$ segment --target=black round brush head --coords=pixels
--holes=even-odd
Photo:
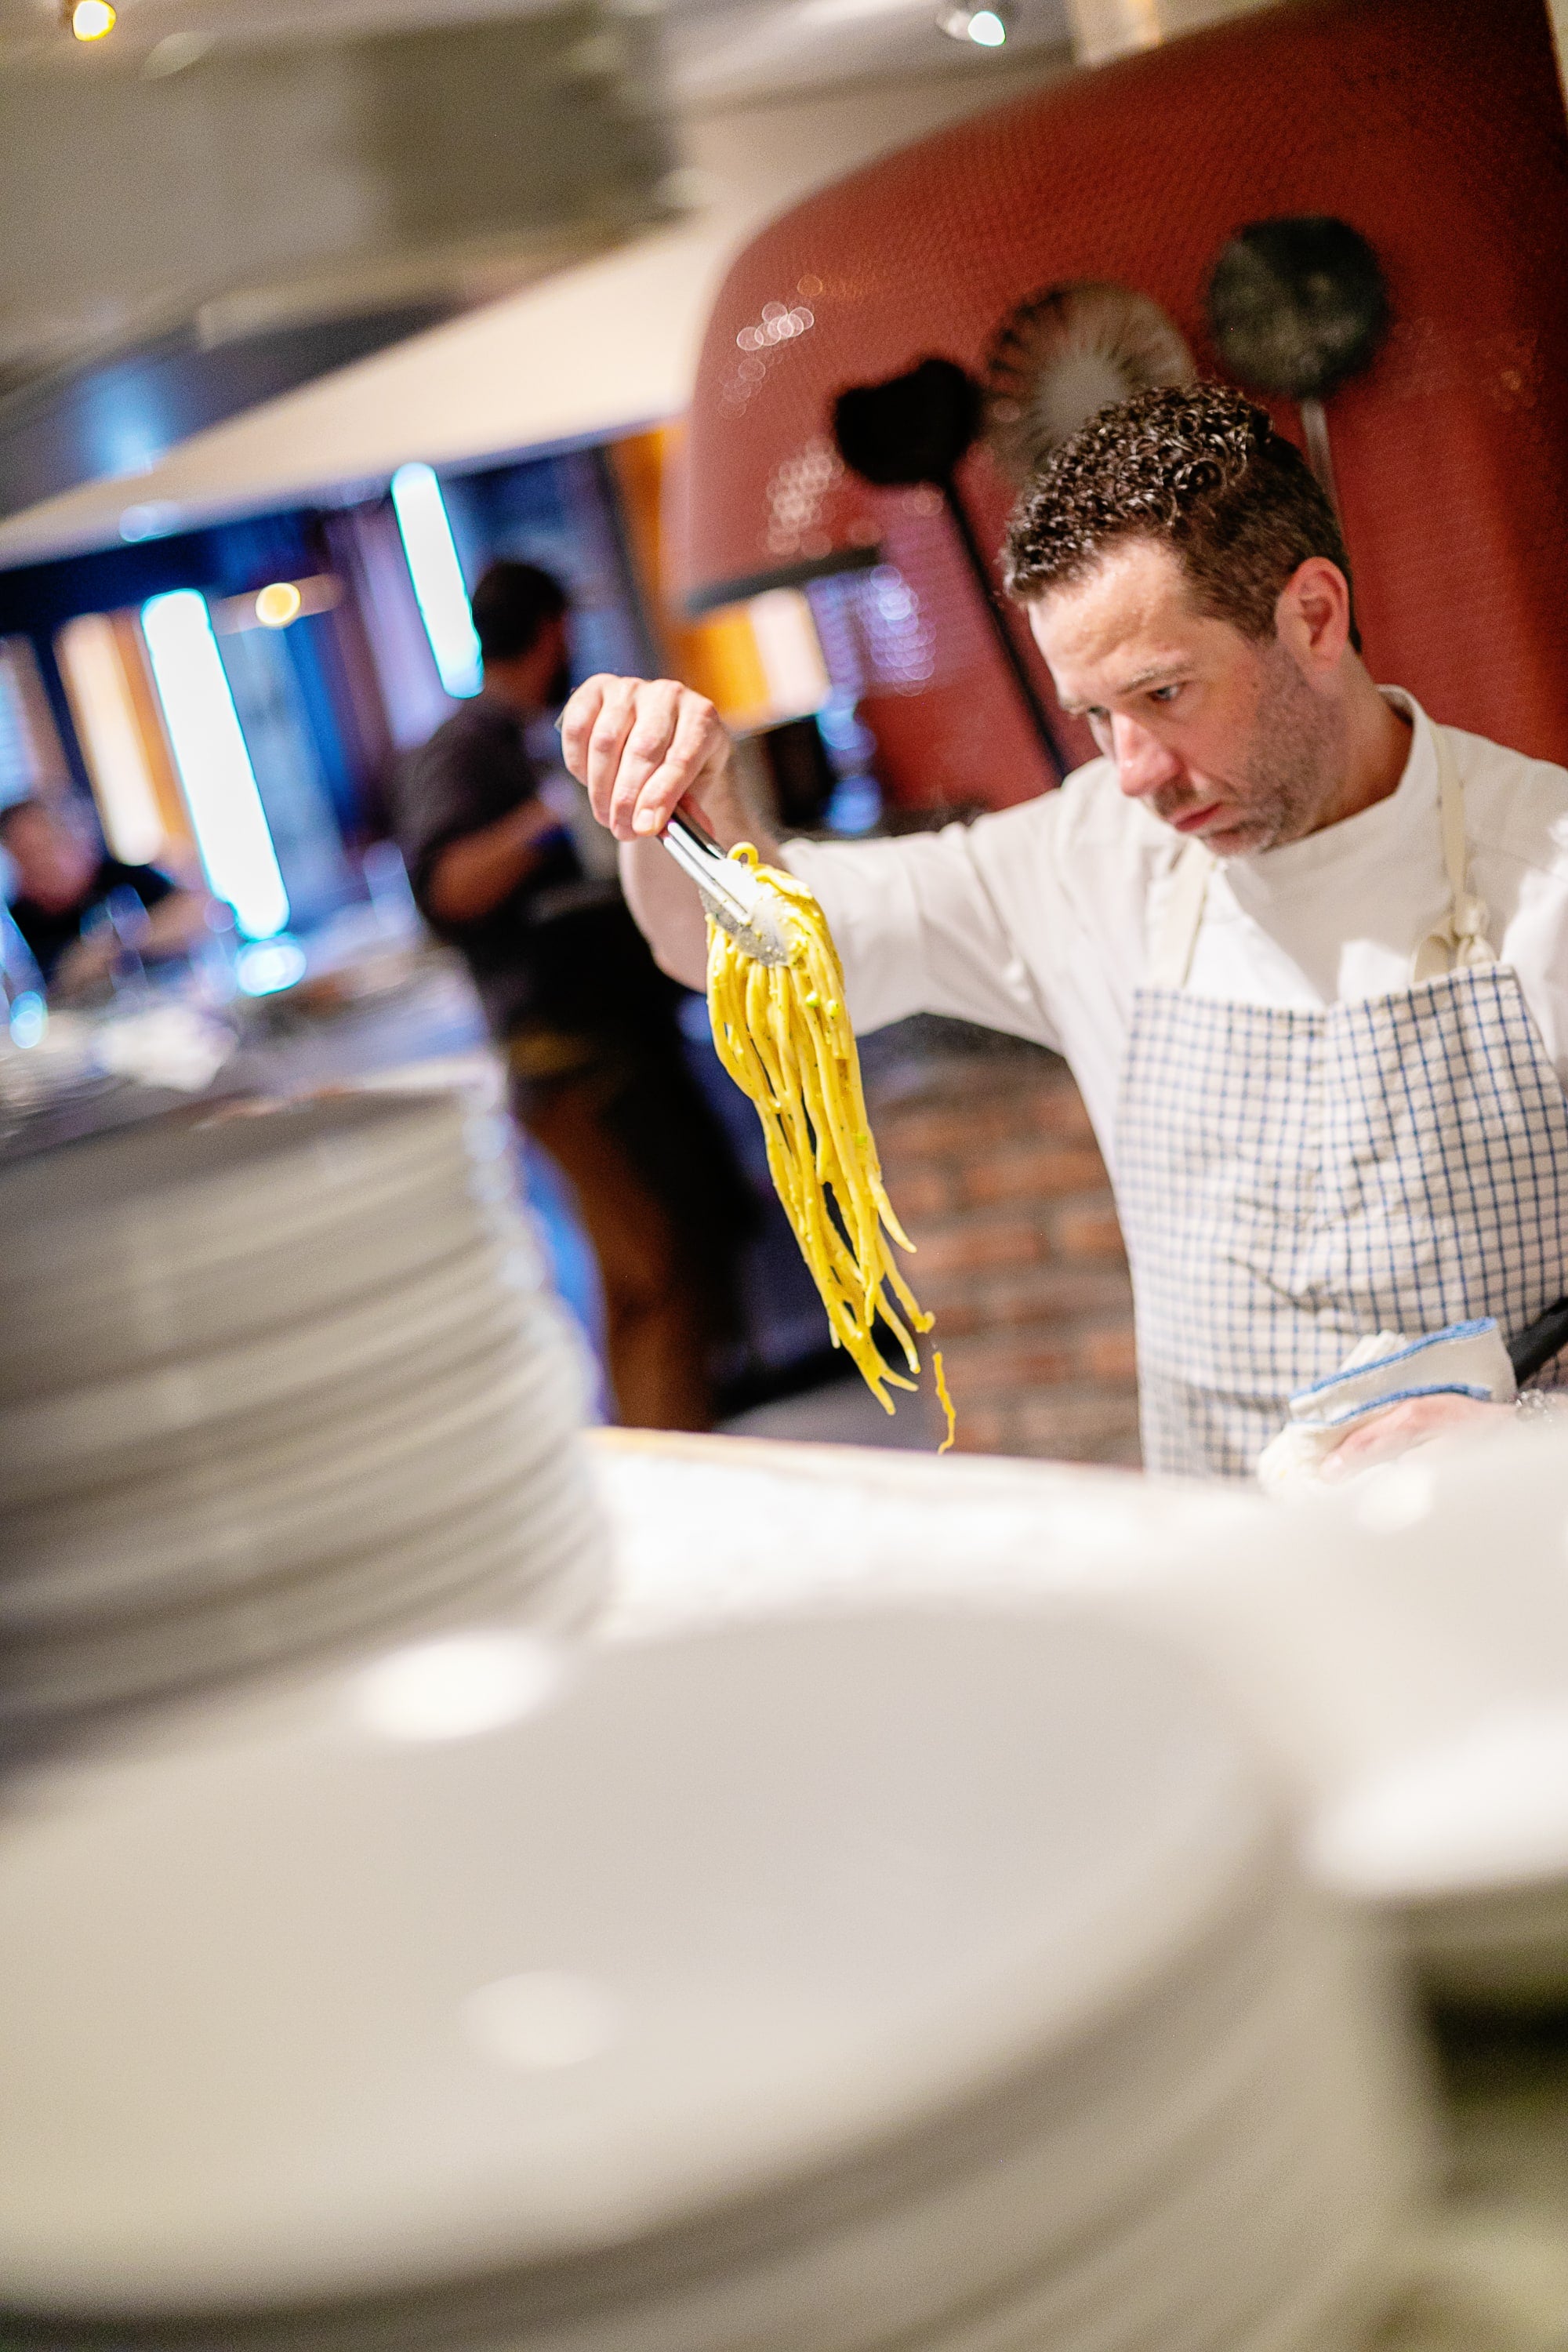
[[[1207,291],[1207,316],[1215,347],[1228,372],[1247,390],[1303,400],[1321,400],[1371,362],[1387,330],[1390,305],[1382,270],[1372,247],[1350,225],[1331,216],[1293,216],[1263,221],[1245,227],[1224,247],[1214,265]]]
[[[846,389],[835,402],[832,419],[835,440],[846,466],[879,487],[946,483],[979,432],[983,405],[982,391],[961,365],[946,359],[927,358],[907,373],[879,383]]]

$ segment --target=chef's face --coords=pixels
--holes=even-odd
[[[1305,565],[1280,600],[1280,635],[1260,643],[1201,610],[1178,560],[1168,548],[1149,539],[1122,541],[1089,574],[1031,604],[1028,618],[1064,709],[1086,716],[1101,752],[1115,761],[1121,789],[1180,834],[1198,835],[1221,857],[1255,853],[1302,837],[1329,820],[1344,764],[1344,726],[1332,682],[1341,655],[1331,626],[1326,641],[1310,607],[1300,614],[1292,600],[1297,583],[1321,566]]]

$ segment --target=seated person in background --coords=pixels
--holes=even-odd
[[[676,1018],[680,991],[660,972],[625,907],[615,876],[588,872],[563,815],[545,796],[524,740],[526,725],[566,698],[566,598],[558,582],[534,566],[510,562],[493,563],[477,584],[471,605],[483,660],[482,692],[461,705],[406,765],[395,786],[396,834],[418,906],[432,929],[465,955],[493,1034],[508,1058],[515,1118],[567,1175],[601,1273],[608,1372],[619,1418],[628,1425],[700,1430],[712,1422],[710,1360],[715,1342],[733,1325],[735,1251],[756,1217],[755,1204],[685,1058]]]
[[[203,894],[186,890],[153,866],[130,866],[107,854],[89,818],[68,806],[29,798],[0,811],[0,845],[11,859],[16,879],[10,911],[53,999],[89,996],[110,982],[115,962],[129,944],[148,963],[186,954],[204,936],[207,900]],[[131,893],[144,913],[128,942],[111,917],[111,903],[120,892]]]

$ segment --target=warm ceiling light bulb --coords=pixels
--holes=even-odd
[[[87,42],[101,38],[112,30],[117,20],[117,11],[109,0],[75,0],[68,8],[69,26],[77,40]]]
[[[264,586],[255,597],[255,610],[258,622],[275,630],[286,627],[299,615],[303,602],[299,587],[292,583],[279,582]]]

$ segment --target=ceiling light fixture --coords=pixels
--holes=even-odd
[[[1005,45],[1008,37],[1010,12],[995,5],[973,7],[961,5],[942,9],[936,20],[941,30],[955,40],[967,41],[986,48],[998,48]]]
[[[117,11],[109,0],[63,0],[62,18],[78,41],[89,42],[102,38],[113,29],[117,20]]]

